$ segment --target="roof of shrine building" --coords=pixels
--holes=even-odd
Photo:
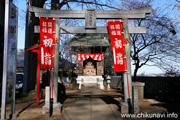
[[[83,46],[88,47],[99,46],[106,47],[110,46],[109,39],[109,35],[105,34],[76,34],[71,40],[70,46],[73,47],[78,47]]]

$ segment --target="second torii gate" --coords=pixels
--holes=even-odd
[[[67,10],[49,10],[30,6],[29,9],[30,12],[34,12],[36,17],[58,18],[65,19],[85,19],[85,26],[67,26],[64,24],[60,24],[60,20],[56,18],[56,37],[55,39],[59,41],[59,37],[60,33],[62,34],[73,33],[71,34],[84,33],[97,33],[101,34],[104,33],[108,33],[108,28],[106,27],[97,27],[96,24],[96,19],[119,19],[123,18],[124,32],[124,39],[129,42],[129,33],[133,33],[137,34],[146,33],[146,27],[136,27],[133,25],[128,25],[128,19],[136,19],[145,18],[146,14],[152,12],[152,8],[151,7],[137,10],[123,11],[110,10],[108,11],[100,11],[95,9],[77,10],[71,10],[73,11]],[[59,44],[55,44],[55,56],[54,67],[55,71],[54,80],[54,87],[53,91],[54,103],[57,103],[58,85],[58,71],[59,51]],[[126,52],[127,64],[128,72],[127,70],[129,80],[130,98],[132,98],[132,88],[131,81],[132,83],[131,72],[130,51],[130,43],[128,42],[126,44]],[[126,72],[124,75],[124,101],[127,102],[128,96],[128,86]],[[39,33],[39,26],[34,26],[34,31],[35,33]]]

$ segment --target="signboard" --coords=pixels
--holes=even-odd
[[[125,67],[124,52],[123,40],[122,25],[120,21],[108,21],[108,27],[111,40],[112,49],[113,55],[114,71],[117,72],[121,72],[125,71]]]
[[[16,78],[16,62],[17,56],[16,58],[17,54],[17,35],[18,19],[18,9],[14,4],[10,2],[10,8],[9,21],[9,25],[8,42],[8,59],[7,63],[8,61],[7,70],[7,86],[6,97],[7,102],[11,102],[11,101],[15,100],[15,94]]]
[[[102,53],[88,54],[81,53],[76,55],[76,59],[82,61],[86,60],[91,57],[94,61],[95,60],[99,61],[103,60],[103,54]]]
[[[95,9],[86,9],[86,19],[85,28],[96,28],[96,18]]]
[[[40,18],[40,45],[41,49],[40,47],[41,51],[41,69],[52,69],[54,64],[53,63],[53,56],[54,40],[53,35],[54,25],[54,21],[53,19],[45,18]]]

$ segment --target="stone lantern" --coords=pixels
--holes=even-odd
[[[110,88],[111,79],[109,75],[108,75],[106,79],[107,79],[107,85],[108,83],[107,90],[111,89]]]

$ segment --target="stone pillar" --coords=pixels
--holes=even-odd
[[[56,25],[55,23],[56,27],[55,42],[55,48],[54,63],[54,81],[53,85],[54,83],[53,93],[54,103],[56,103],[58,98],[58,78],[59,64],[59,37],[60,31],[59,33],[60,29],[60,20],[56,20]]]
[[[134,109],[134,113],[138,113],[139,111],[139,107],[138,104],[140,100],[141,102],[144,98],[144,86],[145,84],[141,82],[132,82],[133,90],[133,101]]]
[[[106,79],[107,79],[107,85],[108,83],[107,90],[110,90],[110,87],[111,79],[109,75],[108,76]]]
[[[45,104],[42,108],[42,114],[45,114],[49,112],[49,109],[50,105],[49,107],[50,103],[50,87],[48,85],[45,89]]]
[[[134,86],[132,87],[133,89],[133,101],[132,99],[133,103],[133,109],[134,113],[138,113],[139,111],[138,98],[138,87]]]
[[[123,76],[124,80],[124,101],[127,102],[127,100],[129,97],[128,95],[130,92],[130,99],[132,99],[132,82],[131,71],[131,67],[130,52],[130,44],[129,40],[130,42],[129,35],[128,24],[128,20],[123,20],[124,28],[124,34],[125,44],[126,56],[127,66],[127,70],[128,71],[124,72]],[[129,93],[128,92],[129,89]]]
[[[133,82],[132,85],[138,88],[138,101],[143,101],[144,97],[144,89],[145,83],[141,82]]]
[[[99,82],[98,83],[100,87],[100,89],[104,89],[104,79],[101,75],[98,79],[99,79]]]
[[[51,90],[49,86],[48,85],[45,89],[45,104],[42,108],[42,114],[44,114],[49,113],[50,109],[50,104]],[[61,112],[61,105],[62,107],[61,103],[55,102],[57,103],[53,103],[53,113],[55,113],[60,114]]]
[[[128,103],[124,102],[123,102],[120,104],[121,114],[128,114]]]

